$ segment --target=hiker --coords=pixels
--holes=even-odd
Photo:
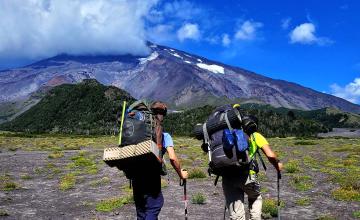
[[[132,178],[133,192],[137,215],[137,220],[153,220],[157,219],[163,205],[164,199],[161,190],[161,177],[163,170],[159,169],[155,169],[152,167],[145,167],[141,175],[137,175]],[[184,180],[188,178],[188,174],[187,171],[181,169],[179,161],[175,153],[173,141],[171,136],[160,128],[162,136],[160,140],[162,139],[162,155],[167,152],[170,161],[173,168],[174,168],[181,180]],[[166,113],[164,114],[155,111],[155,115],[160,116],[161,123]],[[158,101],[152,104],[153,107],[159,105],[164,104]],[[159,140],[159,134],[153,139]],[[159,132],[159,128],[154,128],[157,129]]]
[[[231,219],[241,220],[245,220],[244,199],[244,192],[248,195],[248,199],[250,212],[250,219],[261,219],[262,207],[262,198],[260,190],[260,185],[257,179],[258,166],[256,160],[253,160],[253,164],[248,173],[233,173],[230,175],[223,175],[222,182],[223,190],[226,202],[226,209],[227,207]],[[257,131],[258,127],[258,119],[253,116],[246,116],[242,118],[243,130],[249,137],[249,154],[250,158],[256,158],[257,149],[261,149],[267,157],[269,161],[275,168],[277,172],[281,171],[283,166],[277,158],[275,153],[271,149],[266,139]]]

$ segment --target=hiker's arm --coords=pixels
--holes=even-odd
[[[267,157],[270,163],[274,166],[277,171],[281,171],[283,166],[283,164],[279,162],[279,161],[276,156],[276,155],[271,149],[269,145],[265,145],[261,147],[262,150]]]
[[[183,170],[181,170],[180,164],[178,159],[176,155],[173,147],[166,147],[171,164],[178,174],[181,179],[187,179],[188,175],[187,171]]]

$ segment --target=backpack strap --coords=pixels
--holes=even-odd
[[[228,118],[228,112],[223,113],[225,114],[225,121],[228,127],[231,132],[233,131],[233,129]]]
[[[205,145],[206,143],[208,150],[209,163],[211,161],[211,157],[210,144],[210,140],[209,135],[207,131],[207,123],[204,123],[203,126],[204,142]]]
[[[238,109],[236,108],[234,108],[234,111],[236,115],[239,120],[240,124],[242,124],[242,118],[240,113]]]

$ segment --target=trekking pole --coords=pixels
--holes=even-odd
[[[180,186],[183,186],[184,188],[184,201],[185,209],[184,207],[185,216],[185,220],[189,219],[188,218],[187,207],[187,194],[186,183],[186,179],[180,179]]]
[[[278,220],[280,220],[280,184],[281,174],[279,170],[277,173],[277,206],[278,216]]]

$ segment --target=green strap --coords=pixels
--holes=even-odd
[[[119,138],[119,146],[121,145],[122,141],[122,135],[123,125],[125,113],[126,107],[126,101],[124,101],[123,104],[122,114],[120,127]]]

